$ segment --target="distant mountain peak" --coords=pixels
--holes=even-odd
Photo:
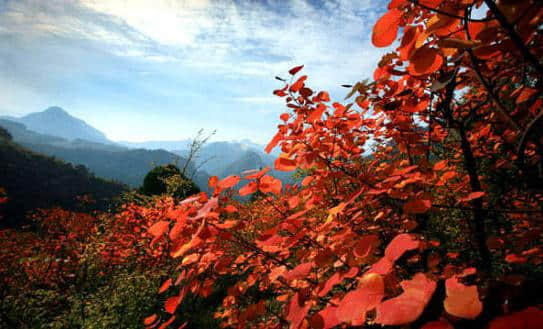
[[[62,108],[58,106],[52,106],[43,111],[43,113],[52,114],[60,114],[70,116],[68,112]]]
[[[71,141],[79,139],[100,143],[108,144],[112,143],[102,132],[91,126],[84,121],[71,115],[65,110],[59,106],[52,106],[41,112],[37,112],[31,113],[19,118],[5,118],[8,120],[15,121],[24,124],[27,129],[38,133],[63,138]]]

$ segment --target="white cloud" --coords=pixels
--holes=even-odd
[[[76,37],[109,43],[114,46],[111,50],[116,55],[138,57],[157,62],[174,62],[197,67],[215,67],[226,74],[257,75],[272,75],[284,72],[292,65],[303,63],[313,68],[313,73],[323,81],[352,78],[357,74],[367,76],[371,73],[365,62],[374,60],[383,52],[367,44],[372,25],[376,17],[375,3],[371,0],[329,1],[319,7],[306,1],[241,2],[190,0],[78,0],[54,0],[45,2],[34,0],[11,2],[5,14],[11,25],[25,35],[38,34],[50,34],[67,37]]]
[[[344,89],[338,86],[370,77],[383,50],[374,48],[369,41],[373,24],[387,3],[372,0],[305,1],[301,0],[224,1],[176,0],[0,0],[0,77],[0,88],[7,83],[17,87],[19,95],[39,95],[40,104],[28,97],[0,100],[0,107],[12,106],[22,113],[60,102],[60,105],[88,108],[90,119],[99,117],[112,108],[125,114],[140,110],[142,117],[157,116],[156,125],[178,109],[187,109],[180,118],[193,121],[193,125],[214,129],[223,124],[228,134],[254,136],[273,135],[277,113],[285,110],[281,99],[271,96],[271,92],[283,83],[274,80],[274,76],[288,77],[287,71],[294,65],[305,64],[304,74],[309,74],[308,84],[315,90],[329,90],[332,95],[344,96]],[[109,125],[112,137],[128,136],[128,130],[119,132],[114,120],[97,121],[104,126]],[[262,113],[257,119],[250,116],[254,112]],[[143,118],[130,127],[144,123]],[[163,127],[156,134],[167,133]],[[188,113],[193,107],[201,110]]]

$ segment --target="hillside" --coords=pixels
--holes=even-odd
[[[0,179],[1,185],[6,191],[9,201],[1,206],[0,211],[4,216],[0,226],[12,226],[22,222],[26,213],[35,208],[60,206],[66,209],[77,210],[105,209],[111,199],[117,196],[127,189],[124,185],[97,178],[83,166],[74,166],[52,158],[37,154],[5,138],[0,137]],[[86,194],[97,202],[82,206],[78,199]]]
[[[173,163],[178,163],[180,167],[184,159],[172,153],[161,150],[147,150],[141,149],[118,151],[112,151],[100,149],[93,149],[86,147],[78,147],[68,148],[45,144],[30,144],[26,143],[25,146],[36,152],[56,157],[71,163],[84,165],[97,176],[105,178],[119,181],[134,188],[140,186],[146,173],[156,166]],[[207,175],[204,173],[196,173],[193,178],[196,184],[200,187],[205,187],[207,184]],[[189,178],[194,171],[189,168]]]

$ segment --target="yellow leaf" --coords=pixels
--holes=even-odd
[[[346,205],[343,201],[342,203],[341,203],[337,206],[332,208],[328,211],[329,213],[327,220],[326,219],[325,223],[328,223],[332,221],[337,215],[343,211]]]

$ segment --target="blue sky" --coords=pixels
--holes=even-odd
[[[371,76],[379,58],[387,50],[373,48],[370,41],[372,25],[384,11],[388,1],[363,0],[301,1],[109,0],[0,0],[0,113],[19,116],[57,105],[101,130],[111,139],[135,141],[184,139],[193,136],[201,127],[208,131],[217,130],[216,140],[237,140],[245,138],[265,144],[273,135],[284,107],[281,100],[272,95],[272,90],[282,86],[274,77],[289,75],[285,72],[294,65],[305,64],[304,73],[309,75],[309,85],[316,90],[328,90],[338,99],[342,99],[348,91],[338,85],[357,81]]]

